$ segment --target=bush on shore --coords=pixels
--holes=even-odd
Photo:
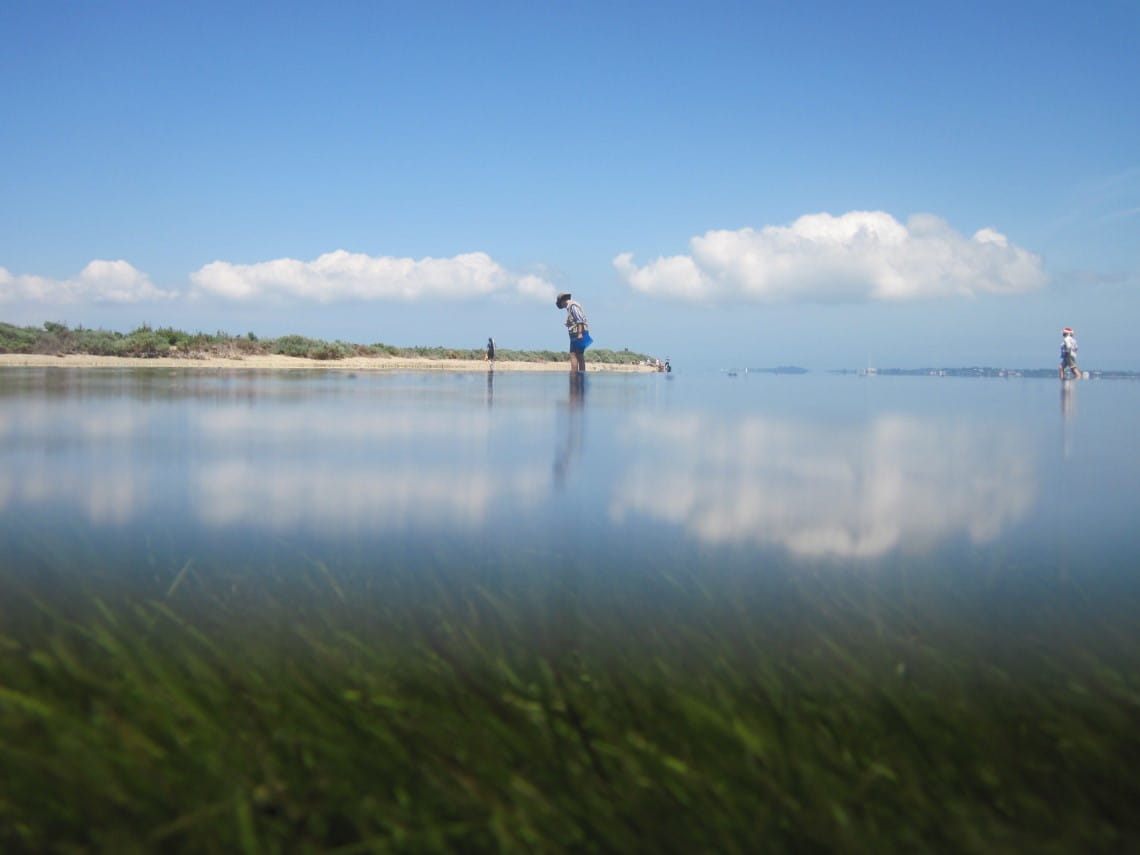
[[[126,334],[115,331],[87,329],[81,326],[73,329],[62,323],[47,322],[41,327],[22,327],[0,322],[0,353],[16,353],[57,355],[78,354],[145,358],[172,357],[199,359],[215,356],[234,357],[277,354],[301,358],[332,361],[353,357],[376,357],[419,358],[438,360],[483,360],[484,348],[454,348],[442,346],[399,347],[382,343],[367,345],[338,341],[331,342],[295,334],[263,339],[250,332],[242,337],[219,331],[213,334],[200,332],[190,333],[168,327],[153,328],[145,324]],[[568,359],[565,351],[500,349],[496,353],[497,361],[550,362]],[[590,349],[589,361],[607,364],[637,364],[652,360],[649,356],[628,350]]]

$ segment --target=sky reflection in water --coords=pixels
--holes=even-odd
[[[684,375],[588,376],[583,383],[560,374],[240,374],[144,371],[59,371],[0,371],[0,505],[8,537],[31,519],[57,518],[68,525],[112,532],[127,543],[163,528],[206,539],[222,531],[247,541],[296,536],[327,547],[463,537],[474,550],[564,550],[587,539],[595,565],[617,555],[651,563],[679,547],[714,562],[718,550],[786,561],[874,563],[889,556],[931,555],[950,547],[1012,555],[1047,554],[1060,543],[1129,561],[1140,554],[1132,522],[1140,505],[1131,437],[1138,410],[1137,384],[1101,382],[1061,385],[1041,380]]]

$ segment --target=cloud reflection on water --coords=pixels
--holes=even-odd
[[[257,525],[277,530],[301,527],[326,533],[371,530],[390,530],[431,523],[470,527],[482,524],[492,503],[544,495],[549,489],[550,475],[544,468],[520,469],[505,473],[483,467],[460,470],[396,464],[353,469],[320,470],[300,463],[277,467],[268,476],[246,461],[230,460],[208,466],[197,474],[192,485],[195,514],[208,525]]]
[[[828,424],[749,416],[731,422],[700,414],[674,417],[665,424],[645,415],[631,419],[627,440],[645,449],[615,487],[609,512],[616,522],[635,515],[677,525],[706,542],[718,544],[752,543],[777,545],[804,557],[876,558],[896,549],[919,550],[963,532],[975,543],[991,542],[1008,526],[1026,517],[1038,493],[1029,442],[1015,431],[991,424],[925,419],[911,415],[886,414],[863,424]]]
[[[190,483],[192,512],[205,524],[216,526],[254,525],[277,530],[299,527],[325,533],[399,529],[411,526],[436,525],[471,527],[482,525],[493,502],[527,502],[549,491],[550,475],[540,464],[491,465],[486,454],[492,431],[489,415],[478,410],[458,424],[455,413],[409,409],[354,412],[331,418],[307,420],[269,418],[260,411],[229,411],[199,420],[200,435],[214,446],[206,464],[194,472]]]
[[[73,504],[92,523],[121,525],[132,521],[147,505],[153,473],[153,459],[136,457],[135,451],[141,439],[154,432],[153,420],[143,413],[118,410],[83,412],[78,404],[61,406],[57,403],[25,402],[0,422],[3,457],[0,467],[0,509],[21,505]]]
[[[550,493],[552,478],[546,456],[493,461],[488,457],[493,431],[490,416],[484,408],[459,418],[455,411],[364,405],[304,412],[293,406],[234,406],[151,409],[117,403],[104,407],[57,401],[29,402],[0,422],[4,466],[0,468],[0,508],[30,507],[72,509],[94,525],[126,525],[153,514],[184,514],[206,525],[337,533],[389,530],[413,526],[471,527],[483,524],[493,504],[534,504]],[[517,430],[548,434],[548,419],[533,425],[533,414],[521,413],[515,421]]]
[[[435,395],[403,397],[354,394],[316,399],[264,396],[254,401],[223,399],[148,402],[61,398],[22,401],[0,420],[0,508],[71,508],[96,525],[126,525],[165,516],[218,528],[339,534],[490,526],[506,540],[557,504],[601,497],[599,524],[620,527],[647,521],[674,526],[703,542],[720,545],[773,545],[795,555],[874,558],[895,550],[919,550],[957,536],[988,543],[1029,514],[1038,494],[1033,443],[1016,427],[967,415],[951,417],[884,412],[859,422],[700,410],[663,417],[655,408],[629,410],[603,397],[596,409],[572,386],[567,398],[523,399],[521,406],[487,408],[484,401]]]

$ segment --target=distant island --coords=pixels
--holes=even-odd
[[[1057,368],[1012,369],[983,366],[964,367],[904,369],[892,368],[849,370],[834,370],[828,373],[891,376],[936,376],[986,378],[1016,378],[1020,377],[1057,379]],[[1140,372],[1115,370],[1082,369],[1082,373],[1094,378],[1103,379],[1140,379]]]
[[[985,378],[1057,378],[1057,368],[1012,369],[983,366],[965,367],[921,368],[913,369],[891,368],[867,369],[832,369],[825,373],[840,375],[876,376],[935,376]],[[1083,372],[1090,377],[1100,379],[1140,379],[1140,372],[1135,371],[1090,369]],[[793,375],[810,373],[809,369],[796,366],[778,366],[773,368],[756,368],[744,369],[746,373],[789,374]],[[738,370],[730,370],[729,374],[738,374]]]
[[[42,327],[18,326],[0,322],[0,354],[30,354],[57,356],[83,355],[103,357],[209,359],[213,358],[240,359],[248,357],[285,356],[311,360],[334,361],[365,357],[450,361],[483,360],[485,348],[423,347],[400,347],[381,343],[363,344],[315,339],[300,335],[288,335],[276,338],[261,338],[251,332],[241,337],[222,332],[211,334],[200,332],[190,333],[172,328],[143,325],[128,333],[79,327],[73,329],[62,323],[46,322]],[[648,366],[659,362],[653,357],[625,349],[618,351],[601,348],[591,348],[589,362],[609,365]],[[567,351],[496,349],[496,362],[561,363],[567,359]]]
[[[764,369],[751,369],[757,373],[790,374],[794,375],[810,373],[808,369],[796,366],[778,366],[774,368]]]

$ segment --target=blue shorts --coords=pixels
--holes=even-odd
[[[593,342],[592,338],[587,331],[581,339],[574,336],[570,336],[570,352],[575,353],[583,353]]]

